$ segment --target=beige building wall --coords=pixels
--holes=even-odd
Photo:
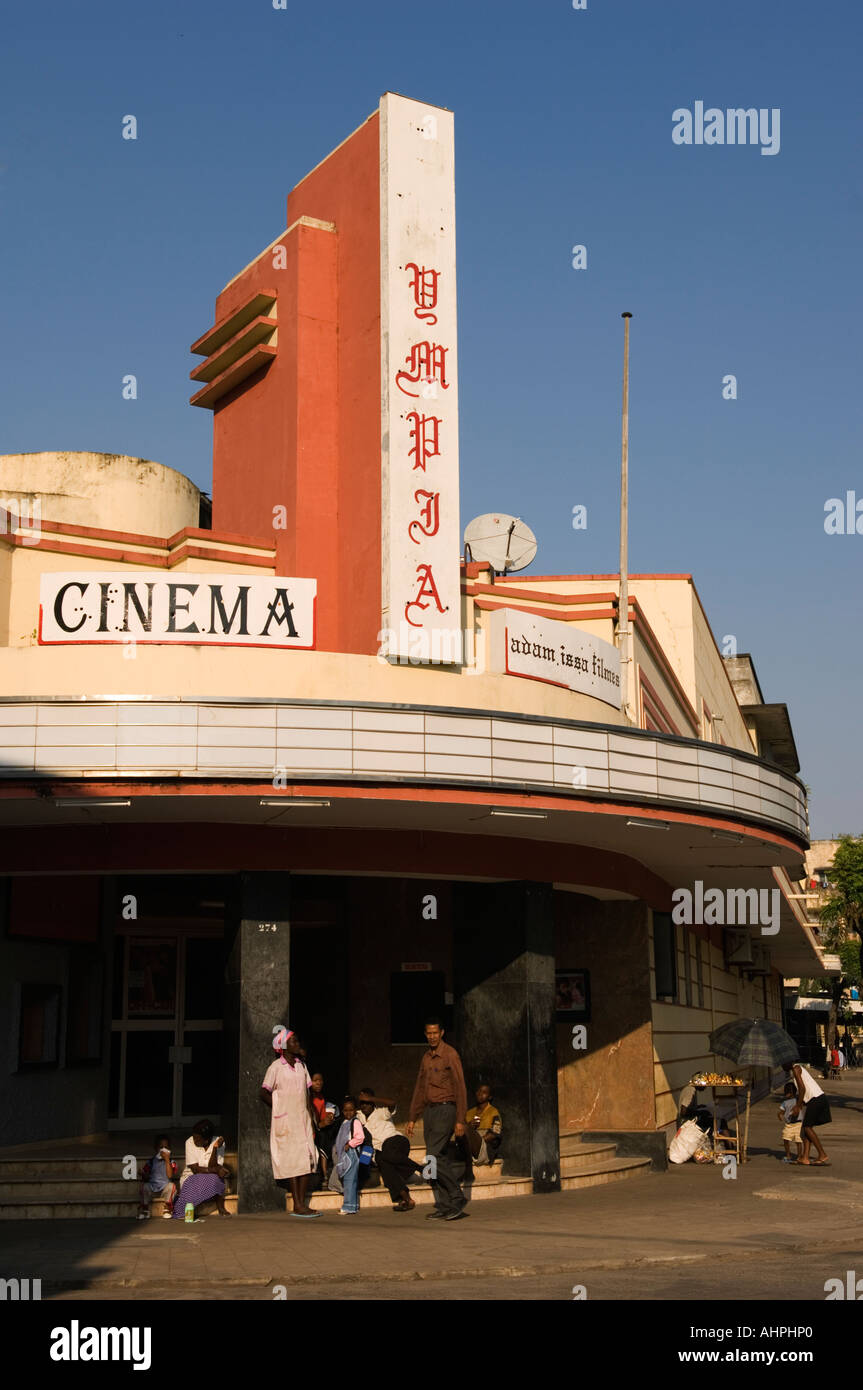
[[[635,624],[635,658],[677,722],[682,735],[719,743],[722,738],[728,746],[752,753],[754,749],[718,649],[690,576],[629,577],[629,595],[636,600],[699,721],[697,734],[684,714],[677,697],[658,668]],[[606,593],[617,588],[617,576],[562,577],[540,578],[534,581],[517,576],[518,583],[527,589],[533,582],[537,590],[576,594]],[[720,716],[711,731],[703,727],[703,700],[713,717]],[[609,622],[600,635],[613,640],[613,625]],[[577,623],[589,629],[589,623]]]
[[[39,452],[0,456],[0,507],[10,497],[39,499],[42,519],[96,528],[167,538],[184,528],[199,526],[200,491],[186,476],[160,463],[128,456],[79,451],[67,452]]]
[[[488,671],[488,601],[517,608],[535,605],[555,617],[558,607],[548,595],[580,600],[558,605],[572,625],[612,643],[615,635],[612,617],[580,617],[594,610],[583,596],[616,592],[616,576],[513,577],[488,585],[488,572],[471,582],[491,592],[463,598],[460,629],[469,635],[465,666],[394,665],[370,655],[166,644],[45,646],[38,646],[39,579],[44,571],[102,572],[128,568],[130,574],[164,566],[167,538],[198,521],[199,492],[187,478],[150,461],[107,454],[45,454],[0,457],[0,479],[9,497],[41,494],[44,519],[138,533],[140,538],[115,541],[83,534],[44,532],[45,539],[69,547],[64,551],[0,544],[0,641],[6,648],[0,676],[0,695],[128,695],[242,698],[249,695],[302,699],[341,699],[347,691],[357,701],[514,712],[537,717],[625,725],[624,714],[604,702],[556,686]],[[752,746],[721,659],[689,576],[632,578],[630,588],[700,725],[694,729],[677,689],[636,624],[635,659],[683,737],[706,737],[750,752]],[[214,559],[196,554],[171,565],[165,575],[195,573],[273,574],[273,551],[223,540],[215,533],[190,542],[197,551],[214,550]],[[715,722],[709,729],[703,722],[704,701]],[[610,608],[607,597],[594,607]]]
[[[729,746],[753,752],[752,740],[743,717],[715,640],[697,597],[695,590],[691,588],[692,615],[691,620],[694,641],[695,687],[698,697],[696,708],[701,724],[701,737],[716,743],[723,741]],[[705,705],[713,724],[705,723]]]
[[[772,1077],[766,1068],[745,1069],[708,1050],[711,1031],[739,1017],[765,1017],[782,1023],[782,979],[777,975],[747,979],[737,968],[726,968],[721,944],[685,926],[676,924],[677,950],[678,1002],[657,1001],[653,933],[653,917],[650,913],[650,989],[653,1036],[655,1111],[657,1128],[676,1125],[680,1092],[694,1072],[703,1071],[751,1075],[754,1085],[763,1090]]]

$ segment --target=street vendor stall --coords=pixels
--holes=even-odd
[[[740,1018],[713,1030],[709,1036],[709,1045],[713,1052],[747,1068],[764,1067],[768,1072],[797,1060],[797,1044],[777,1022],[762,1018]],[[745,1087],[746,1097],[743,1135],[738,1138],[737,1147],[738,1162],[745,1162],[747,1154],[752,1081],[725,1074],[705,1073],[707,1084],[714,1087],[714,1117],[716,1102],[716,1087],[733,1089],[739,1133],[740,1093]],[[716,1127],[714,1123],[714,1145]]]
[[[693,1085],[706,1088],[711,1091],[713,1120],[711,1157],[715,1160],[721,1160],[724,1155],[733,1152],[739,1164],[747,1162],[749,1123],[751,1100],[751,1085],[745,1078],[713,1072],[703,1072],[694,1074],[691,1080]],[[717,1114],[717,1091],[721,1099],[725,1096],[733,1096],[735,1108],[735,1132],[733,1146],[724,1141],[719,1129],[719,1120]],[[741,1099],[745,1090],[745,1108],[743,1112],[743,1128],[741,1132]]]

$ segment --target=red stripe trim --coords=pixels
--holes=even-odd
[[[256,568],[273,569],[274,559],[194,546],[184,546],[167,556],[143,552],[133,552],[44,540],[33,546],[27,546],[27,550],[72,555],[79,557],[106,560],[147,568],[163,568],[169,570],[185,560],[191,558],[222,562]],[[21,537],[15,539],[15,543],[24,546]]]
[[[201,539],[224,545],[234,545],[263,550],[275,553],[275,547],[264,538],[194,527],[184,527],[168,538],[60,522],[42,519],[36,527],[24,530],[40,530],[66,536],[80,536],[89,539],[110,541],[162,549],[171,548],[185,539]],[[7,539],[14,540],[8,533],[8,518],[15,514],[4,513],[0,507],[0,516],[6,515]]]
[[[274,557],[255,556],[247,554],[242,555],[232,551],[217,549],[208,549],[203,547],[191,545],[184,545],[170,555],[167,561],[168,568],[172,568],[185,559],[196,559],[215,560],[233,564],[270,569],[274,568]]]
[[[617,594],[613,592],[589,594],[565,594],[510,587],[500,583],[492,585],[467,583],[464,591],[469,594],[485,594],[523,599],[534,602],[543,602],[558,605],[569,604],[611,602],[617,599]]]
[[[498,603],[483,599],[475,599],[474,604],[478,609],[491,611],[509,608],[514,612],[529,614],[561,621],[612,619],[617,616],[614,609],[592,611],[572,610],[557,611],[529,606],[513,606],[505,601]]]
[[[651,713],[653,718],[658,720],[660,724],[660,731],[674,734],[680,736],[680,732],[651,683],[644,674],[642,669],[639,665],[639,677],[644,707],[652,706]]]
[[[696,736],[700,735],[700,722],[678,678],[669,663],[656,637],[636,599],[631,596],[630,603],[630,612],[634,617],[641,639],[666,680],[684,716],[690,724]]]

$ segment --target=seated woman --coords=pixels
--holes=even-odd
[[[225,1141],[223,1137],[215,1137],[214,1128],[209,1120],[203,1118],[195,1124],[192,1135],[185,1143],[185,1167],[181,1177],[180,1190],[175,1200],[173,1214],[174,1219],[184,1220],[186,1205],[191,1203],[196,1212],[201,1205],[213,1199],[217,1201],[219,1217],[229,1217],[230,1213],[225,1208],[226,1179],[229,1175],[229,1169],[220,1164],[219,1160]]]

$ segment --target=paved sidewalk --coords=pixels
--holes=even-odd
[[[589,1271],[762,1259],[785,1253],[790,1269],[801,1255],[863,1249],[863,1073],[853,1073],[841,1082],[823,1083],[831,1101],[834,1122],[821,1133],[833,1166],[804,1168],[783,1164],[776,1100],[765,1099],[752,1110],[751,1160],[730,1180],[719,1166],[691,1164],[612,1185],[575,1192],[474,1203],[469,1220],[447,1223],[425,1220],[421,1208],[401,1216],[386,1210],[368,1210],[348,1219],[331,1212],[310,1223],[279,1214],[219,1220],[215,1216],[193,1226],[165,1222],[91,1221],[4,1222],[0,1230],[3,1254],[0,1277],[42,1278],[44,1295],[89,1290],[90,1298],[125,1288],[144,1298],[169,1284],[203,1298],[269,1287],[362,1283],[372,1299],[374,1282],[564,1274],[576,1277]]]

